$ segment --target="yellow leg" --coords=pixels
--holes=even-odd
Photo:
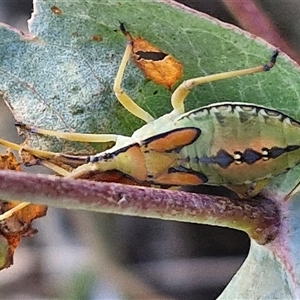
[[[58,153],[47,151],[40,150],[27,147],[23,147],[17,144],[7,141],[3,139],[0,139],[0,145],[1,145],[10,149],[12,149],[18,151],[25,150],[37,157],[47,159],[53,158],[57,155],[59,155],[59,153]]]
[[[62,162],[71,163],[80,165],[86,162],[87,157],[80,157],[68,155],[47,151],[40,150],[27,147],[23,147],[17,144],[6,141],[7,140],[0,139],[0,145],[19,151],[21,150],[25,150],[37,157],[42,159],[41,164],[61,175],[65,177],[69,176],[71,174],[62,168],[46,160],[49,159],[57,159]],[[130,58],[132,48],[132,44],[130,41],[127,46],[114,83],[114,88],[115,94],[121,104],[130,112],[139,118],[147,122],[153,121],[154,119],[151,115],[140,107],[122,90],[121,85],[122,80],[126,65]],[[16,123],[16,125],[33,133],[57,137],[72,141],[87,142],[102,142],[117,141],[118,135],[112,134],[85,134],[77,133],[61,132],[36,128],[30,126],[22,123]],[[8,211],[0,215],[0,221],[8,218],[18,211],[30,204],[30,202],[23,202]]]
[[[48,169],[53,171],[57,174],[63,177],[66,177],[70,175],[70,172],[50,162],[46,160],[42,160],[40,163],[40,165],[42,165],[46,167]]]
[[[270,62],[265,65],[252,68],[246,69],[215,74],[203,77],[193,78],[185,81],[179,85],[172,95],[171,102],[174,110],[178,114],[182,114],[185,110],[184,106],[184,102],[188,94],[190,93],[191,89],[198,85],[220,80],[232,78],[239,76],[243,76],[260,72],[269,71],[273,67],[276,62],[276,58],[278,55],[278,51],[275,51],[272,56]]]
[[[11,149],[13,149],[19,151],[23,149],[28,151],[32,154],[44,159],[49,158],[53,158],[56,156],[60,156],[60,154],[52,152],[44,151],[28,148],[27,149],[20,146],[20,145],[9,142],[2,139],[0,139],[0,144]],[[69,172],[62,168],[46,160],[42,160],[40,164],[52,170],[56,173],[64,177],[70,176],[70,172]],[[11,209],[0,215],[0,221],[4,220],[10,217],[16,212],[22,209],[30,204],[30,202],[22,202],[17,205]]]
[[[289,194],[285,197],[285,201],[288,201],[289,200],[298,193],[300,192],[300,183],[298,183]]]
[[[130,58],[132,50],[132,43],[130,40],[127,44],[123,57],[116,76],[114,83],[114,91],[117,98],[122,105],[132,114],[148,123],[149,122],[153,121],[154,119],[151,115],[139,106],[125,93],[121,86],[122,81],[124,72],[127,64]]]
[[[14,207],[4,213],[0,215],[0,221],[4,220],[12,216],[13,214],[14,213],[22,209],[30,204],[30,202],[22,202],[20,203]]]
[[[63,163],[65,164],[78,166],[84,164],[88,161],[88,156],[75,156],[66,154],[47,151],[46,151],[35,149],[28,147],[21,146],[17,144],[9,142],[3,139],[0,139],[0,145],[1,145],[8,148],[19,151],[23,150],[26,151],[34,156],[43,160],[51,160],[55,162],[56,161],[59,163]]]
[[[66,177],[70,175],[70,172],[69,172],[62,168],[52,163],[45,160],[44,159],[41,163],[41,165],[43,165],[49,169],[53,170],[56,173],[64,177]],[[20,203],[14,207],[2,214],[0,214],[0,221],[4,220],[10,217],[16,212],[22,209],[30,204],[30,202],[22,202]]]
[[[16,126],[29,131],[32,133],[42,134],[43,135],[54,136],[60,138],[61,138],[72,141],[97,143],[104,142],[108,142],[112,141],[116,142],[118,135],[114,134],[86,134],[71,132],[63,132],[48,130],[32,127],[29,125],[18,122],[15,123]]]
[[[14,213],[20,210],[30,204],[30,202],[24,202],[20,203],[11,209],[0,215],[0,221],[4,220],[12,216],[13,214]],[[7,141],[2,139],[0,139],[0,144],[8,148],[16,150],[21,150],[21,147],[18,145]]]

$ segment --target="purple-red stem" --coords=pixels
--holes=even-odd
[[[66,179],[48,175],[35,175],[19,172],[0,170],[0,193],[3,200],[17,199],[23,201],[71,209],[80,209],[127,215],[205,224],[228,227],[243,230],[260,244],[264,244],[272,240],[276,237],[280,223],[279,211],[275,202],[262,196],[246,200],[235,200],[224,197],[190,193],[186,192],[140,187],[111,183],[96,182],[81,180]]]

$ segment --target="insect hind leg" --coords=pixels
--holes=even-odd
[[[277,57],[279,53],[276,49],[271,57],[270,61],[267,64],[256,67],[245,69],[233,71],[226,72],[200,77],[189,79],[180,84],[176,89],[172,95],[171,102],[174,110],[177,114],[181,114],[185,112],[184,106],[184,102],[187,96],[190,92],[195,86],[215,81],[248,75],[260,72],[268,71],[275,65]]]

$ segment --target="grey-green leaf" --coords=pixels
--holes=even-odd
[[[29,25],[30,35],[22,35],[7,26],[0,26],[0,87],[17,120],[36,126],[50,129],[94,133],[113,133],[130,135],[144,123],[131,115],[117,102],[112,89],[113,83],[126,43],[124,36],[118,30],[119,21],[126,22],[128,28],[133,35],[142,36],[166,52],[170,53],[184,64],[184,78],[189,78],[260,65],[267,62],[274,48],[256,37],[204,15],[182,8],[171,1],[93,0],[82,1],[70,0],[61,1],[57,0],[41,1],[35,0],[34,13]],[[217,82],[196,87],[187,100],[187,109],[221,101],[236,101],[251,102],[275,108],[299,120],[300,75],[298,66],[282,52],[274,69],[269,72]],[[256,291],[255,295],[257,299],[275,295],[276,288],[273,281],[266,281],[267,289],[262,289],[264,277],[264,273],[279,280],[283,279],[280,298],[291,298],[295,295],[299,280],[297,247],[298,233],[297,210],[285,205],[285,210],[293,213],[286,231],[282,231],[280,238],[291,228],[295,229],[288,239],[282,240],[276,239],[267,249],[262,246],[252,248],[246,264],[222,296],[227,299],[246,297],[252,291]],[[170,100],[171,92],[146,80],[136,66],[130,64],[126,71],[124,87],[128,93],[140,105],[156,117],[163,115],[171,110]],[[33,146],[56,151],[67,150],[75,151],[75,145],[54,139],[34,137]],[[279,191],[283,190],[281,184],[284,179],[289,182],[291,174],[281,177],[273,187]],[[292,257],[292,268],[284,263],[287,256]],[[92,148],[85,145],[83,149],[91,153],[100,148]],[[275,251],[277,248],[285,254],[281,256]],[[294,291],[290,280],[294,281],[296,287]],[[293,246],[288,249],[283,247],[289,244]],[[262,253],[260,249],[265,249],[268,253]],[[295,205],[297,198],[291,203]],[[57,13],[56,7],[62,12]]]

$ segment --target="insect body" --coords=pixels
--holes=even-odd
[[[240,103],[219,103],[193,110],[189,112],[184,113],[184,101],[192,88],[203,83],[270,70],[275,63],[278,52],[274,53],[269,63],[258,67],[190,79],[179,85],[172,95],[171,101],[173,108],[172,112],[155,120],[151,115],[136,104],[121,88],[121,84],[124,71],[132,52],[132,43],[128,42],[127,46],[114,83],[114,90],[117,98],[126,109],[147,123],[130,137],[111,134],[86,134],[58,132],[35,128],[19,123],[17,125],[38,134],[50,135],[75,141],[101,142],[114,141],[116,145],[108,150],[93,156],[80,157],[27,148],[27,150],[37,157],[55,162],[59,161],[79,166],[67,176],[73,178],[90,178],[97,174],[101,174],[101,180],[106,180],[111,172],[117,172],[142,185],[180,186],[206,184],[227,186],[244,197],[255,195],[268,179],[284,172],[295,165],[300,161],[300,145],[295,142],[299,136],[299,123],[277,111],[252,104]],[[0,144],[14,148],[13,144],[0,140]]]
[[[219,103],[191,111],[179,117],[174,123],[175,127],[196,126],[202,130],[198,139],[194,143],[183,148],[180,153],[181,166],[200,173],[206,178],[208,184],[218,185],[235,186],[252,184],[275,176],[296,165],[300,160],[300,145],[299,140],[300,124],[294,120],[274,110],[252,104],[240,103]]]
[[[300,162],[300,145],[299,141],[300,129],[300,123],[277,111],[256,105],[244,103],[219,103],[196,109],[181,115],[171,120],[172,114],[168,115],[170,121],[164,125],[157,127],[156,121],[159,122],[163,121],[158,119],[136,131],[128,140],[120,140],[126,145],[116,144],[115,148],[88,158],[88,163],[76,169],[71,176],[76,177],[85,176],[87,170],[101,171],[118,170],[130,176],[142,184],[146,182],[162,185],[173,185],[182,186],[204,184],[228,186],[243,196],[255,195],[258,191],[254,188],[256,184],[263,182],[280,174],[293,167]],[[156,135],[149,134],[147,127],[157,128]]]

